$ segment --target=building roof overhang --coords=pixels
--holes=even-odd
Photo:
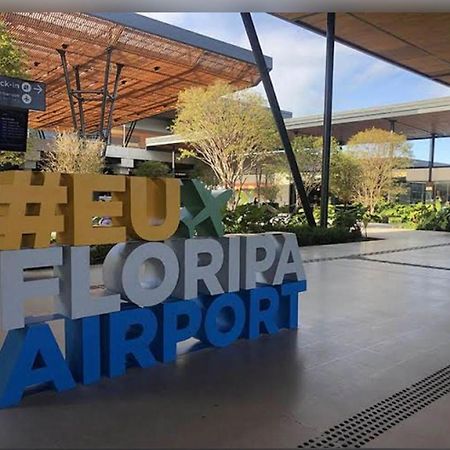
[[[450,85],[450,13],[446,12],[423,13],[417,12],[397,12],[389,13],[367,12],[337,12],[335,31],[336,41],[448,86]],[[312,31],[322,35],[326,35],[326,13],[282,12],[274,15]]]
[[[72,88],[75,89],[74,67],[79,67],[81,88],[92,92],[91,98],[87,98],[83,105],[86,125],[93,129],[99,125],[101,96],[94,94],[103,88],[104,84],[107,49],[112,48],[111,59],[112,67],[118,64],[123,65],[116,99],[114,103],[113,126],[119,125],[174,109],[179,91],[192,86],[206,86],[218,81],[229,83],[239,89],[253,86],[259,82],[260,76],[251,51],[133,13],[17,12],[2,12],[0,16],[15,40],[27,54],[29,78],[47,83],[47,110],[43,112],[32,112],[30,116],[30,126],[42,129],[72,127],[72,119],[62,65],[57,49],[66,51]],[[113,67],[108,80],[108,91],[113,93],[114,77]],[[266,56],[267,65],[272,68],[272,59]]]
[[[433,134],[437,137],[450,137],[450,97],[443,97],[434,99],[353,110],[334,113],[332,119],[332,135],[340,142],[344,143],[357,132],[373,127],[388,130],[394,129],[396,132],[404,134],[409,140],[430,138]],[[294,134],[303,135],[312,135],[321,136],[323,127],[323,115],[309,115],[285,120],[287,130]]]

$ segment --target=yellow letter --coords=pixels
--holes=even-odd
[[[125,209],[125,215],[127,219],[127,231],[129,236],[135,239],[140,239],[148,241],[157,241],[164,240],[172,236],[177,230],[180,218],[180,184],[179,180],[170,178],[160,179],[150,179],[142,177],[127,177],[127,197]]]
[[[38,248],[49,247],[52,231],[62,232],[64,228],[64,221],[61,211],[61,206],[67,202],[67,188],[60,185],[60,174],[52,173],[37,173],[29,171],[13,171],[0,173],[0,250],[15,250],[23,247]]]
[[[63,184],[69,187],[69,205],[65,212],[65,232],[57,234],[57,241],[62,244],[75,245],[112,244],[126,241],[126,230],[124,226],[123,209],[121,198],[125,189],[125,176],[93,174],[63,174]],[[113,226],[109,227],[99,226],[93,226],[92,221],[94,216],[111,217]],[[94,201],[93,197],[95,192],[111,192],[112,200],[108,202]]]

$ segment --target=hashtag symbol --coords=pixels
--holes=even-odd
[[[64,232],[64,217],[61,210],[61,205],[67,204],[67,188],[60,185],[60,174],[25,171],[9,171],[0,173],[0,250],[13,250],[23,248],[44,248],[49,246],[52,232]]]

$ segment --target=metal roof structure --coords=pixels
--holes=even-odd
[[[438,82],[450,87],[450,20],[450,13],[412,13],[338,12],[336,16],[335,37],[336,41]],[[326,35],[327,19],[327,13],[275,13],[274,15],[322,35]]]
[[[406,136],[409,140],[430,138],[433,134],[437,137],[450,137],[450,96],[428,100],[419,101],[353,110],[334,113],[332,117],[333,129],[333,136],[340,142],[345,143],[353,135],[358,132],[373,127],[388,130],[393,130]],[[309,135],[322,136],[323,128],[323,115],[312,115],[293,118],[285,120],[286,128],[292,133],[300,135]]]
[[[2,12],[0,16],[15,40],[27,54],[29,78],[47,83],[47,110],[43,112],[32,112],[30,116],[30,126],[39,129],[80,127],[82,122],[87,132],[94,132],[174,109],[178,94],[181,90],[193,86],[205,86],[220,80],[232,84],[240,89],[252,86],[259,82],[260,76],[251,51],[207,37],[133,13],[97,13],[93,14],[69,12]],[[270,68],[273,60],[266,56],[266,62]]]

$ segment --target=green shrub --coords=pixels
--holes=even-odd
[[[389,223],[399,225],[404,227],[423,230],[450,231],[450,206],[444,206],[438,201],[433,204],[418,203],[414,204],[398,204],[386,202],[376,205],[375,214],[371,217],[371,221]]]
[[[434,207],[425,214],[422,215],[417,223],[417,229],[422,230],[447,231],[450,231],[450,207],[448,206],[442,207],[438,202]]]
[[[368,209],[359,204],[354,204],[356,205],[335,206],[335,213],[333,222],[333,226],[337,227],[341,227],[350,230],[360,230],[360,224],[363,220],[367,210]]]
[[[318,227],[311,227],[307,225],[303,210],[290,214],[279,210],[269,205],[261,205],[247,204],[238,206],[235,211],[226,211],[223,221],[226,233],[253,233],[272,232],[276,231],[283,232],[290,232],[296,234],[300,246],[328,244],[356,241],[361,239],[361,232],[358,221],[362,213],[360,207],[349,208],[344,211],[335,212],[334,206],[329,209],[331,226],[326,229]]]
[[[102,264],[107,254],[111,249],[114,245],[95,245],[90,247],[90,263],[91,265]]]
[[[311,227],[304,225],[285,231],[295,232],[299,246],[317,245],[321,245],[351,242],[361,240],[361,235],[360,230],[350,231],[345,227],[336,226],[328,228],[315,227]]]
[[[161,162],[157,161],[147,161],[140,164],[136,170],[135,168],[134,175],[144,177],[154,178],[163,177],[168,177],[170,168],[165,164]]]

